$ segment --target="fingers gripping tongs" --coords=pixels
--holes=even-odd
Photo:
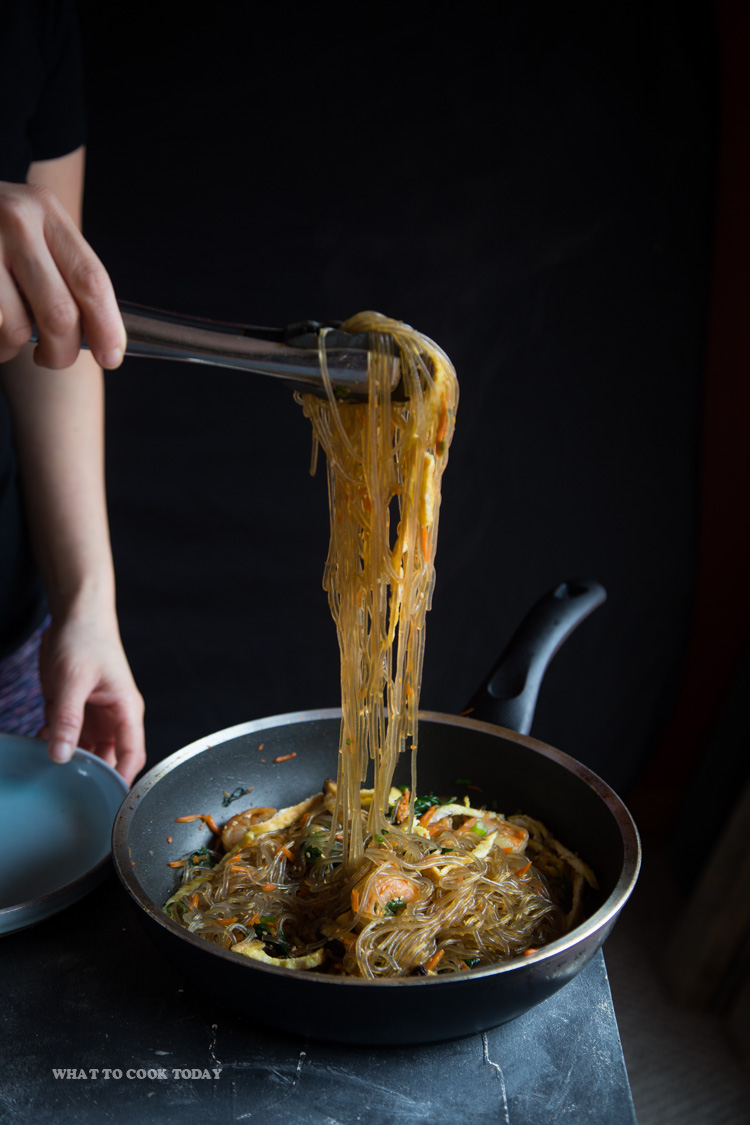
[[[128,338],[126,355],[178,360],[243,370],[284,380],[298,390],[326,394],[319,356],[319,337],[321,329],[325,328],[325,356],[332,387],[337,397],[367,396],[368,333],[347,333],[335,322],[304,321],[279,329],[227,323],[166,312],[121,302],[120,307]],[[398,382],[400,373],[398,362],[394,358],[393,389]]]

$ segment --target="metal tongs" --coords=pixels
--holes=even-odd
[[[338,322],[303,321],[281,329],[228,323],[173,313],[122,302],[120,308],[128,338],[126,355],[178,360],[243,370],[284,380],[296,389],[322,395],[326,393],[320,363],[318,346],[320,329],[326,328],[325,343],[326,364],[334,393],[340,398],[367,396],[368,332],[355,334],[344,331]],[[394,357],[393,365],[392,390],[396,389],[400,376],[399,360]]]

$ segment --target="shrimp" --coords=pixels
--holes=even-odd
[[[228,852],[241,843],[248,828],[266,821],[278,811],[273,807],[254,807],[237,814],[229,819],[223,826],[221,832],[221,838],[224,849]]]
[[[496,833],[494,843],[502,847],[505,852],[521,854],[525,851],[530,832],[524,827],[507,820],[501,814],[452,803],[441,806],[437,806],[430,822],[428,831],[431,836],[438,835],[444,821],[450,826],[457,836],[467,836],[473,832],[480,837],[485,833]],[[459,826],[453,826],[453,818],[460,817],[465,818]]]
[[[278,810],[271,808],[253,808],[238,814],[227,822],[222,831],[222,841],[226,850],[249,846],[257,836],[288,828],[305,815],[320,808],[324,803],[323,793],[318,793],[293,806]]]
[[[352,890],[352,909],[355,914],[359,913],[363,919],[374,920],[390,914],[396,914],[408,903],[412,902],[418,897],[419,889],[416,883],[401,876],[382,875],[364,881],[364,897],[362,897],[363,883]],[[394,909],[394,904],[399,904]]]

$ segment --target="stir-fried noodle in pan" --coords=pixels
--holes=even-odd
[[[173,919],[210,942],[271,965],[375,978],[460,971],[521,955],[559,937],[580,920],[585,886],[596,886],[592,871],[536,821],[525,816],[509,816],[447,797],[417,796],[416,763],[419,700],[427,612],[432,599],[441,481],[454,428],[458,391],[454,368],[438,346],[408,326],[373,313],[361,313],[343,324],[347,331],[369,333],[369,395],[365,402],[338,402],[327,377],[324,329],[320,336],[320,357],[328,397],[298,396],[314,433],[313,472],[319,446],[327,459],[331,537],[324,582],[338,634],[341,660],[342,712],[337,780],[290,809],[250,808],[230,819],[220,832],[224,854],[203,849],[183,860],[183,883],[165,906]],[[411,757],[411,785],[402,790],[392,788],[398,757],[407,750]],[[391,397],[394,363],[400,364],[402,396]],[[372,769],[372,788],[363,788]]]

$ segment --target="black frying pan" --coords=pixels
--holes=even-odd
[[[432,1042],[471,1034],[513,1019],[562,987],[586,965],[602,945],[635,884],[641,859],[637,828],[619,798],[599,777],[570,757],[534,739],[473,716],[501,716],[527,732],[544,671],[562,641],[606,596],[598,583],[564,583],[535,606],[473,702],[472,718],[422,712],[419,731],[418,790],[462,797],[464,791],[455,779],[471,779],[483,792],[471,792],[472,802],[497,800],[499,809],[508,815],[520,810],[538,818],[594,868],[601,888],[594,913],[566,937],[523,959],[459,974],[375,982],[274,968],[214,947],[175,924],[161,909],[178,882],[168,862],[208,842],[209,832],[200,821],[176,825],[176,816],[210,812],[218,824],[250,805],[288,806],[319,790],[325,777],[335,776],[340,712],[332,710],[293,713],[249,722],[204,738],[172,755],[149,772],[125,799],[114,826],[113,852],[117,873],[138,907],[154,941],[187,978],[221,1002],[256,1022],[314,1038],[373,1044]],[[224,794],[251,786],[253,792],[224,809]],[[408,762],[403,763],[396,783],[408,782]],[[297,757],[277,764],[272,759],[292,753]]]

